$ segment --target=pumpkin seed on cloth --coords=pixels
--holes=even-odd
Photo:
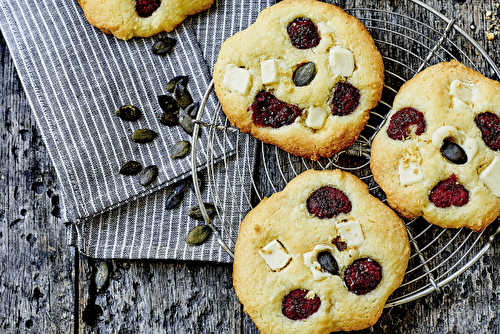
[[[157,115],[157,118],[161,124],[168,126],[174,126],[179,124],[178,116],[172,113],[161,113]]]
[[[172,52],[176,44],[177,40],[174,39],[169,37],[165,37],[160,39],[153,44],[152,48],[152,52],[157,55],[163,56],[168,54]]]
[[[156,165],[152,165],[147,167],[139,174],[139,184],[143,186],[147,186],[153,183],[157,179],[159,171],[158,167]]]
[[[163,112],[168,113],[176,114],[178,113],[180,108],[178,103],[174,97],[170,95],[158,95],[157,97],[159,105]]]
[[[154,140],[158,135],[155,131],[148,129],[139,129],[135,131],[134,131],[131,137],[132,140],[137,143],[143,144],[148,143]]]
[[[131,160],[123,164],[119,172],[119,173],[123,175],[130,176],[138,174],[142,169],[142,164],[136,161]]]
[[[170,156],[172,159],[180,159],[186,157],[191,151],[191,146],[190,142],[183,140],[182,140],[173,145],[171,149]]]
[[[187,244],[191,246],[201,245],[203,243],[208,239],[212,232],[212,229],[207,225],[199,225],[190,230],[185,239]]]
[[[192,136],[193,135],[195,123],[194,123],[192,118],[190,115],[183,113],[182,112],[179,116],[179,124],[185,132]]]
[[[138,108],[134,106],[129,105],[125,105],[118,108],[115,112],[115,114],[120,118],[125,121],[135,121],[141,118],[142,114],[141,110]]]
[[[183,197],[182,194],[178,193],[172,192],[165,202],[165,210],[169,210],[173,209],[179,205],[182,201]]]
[[[175,87],[178,85],[185,87],[187,87],[189,81],[189,77],[185,75],[179,75],[170,80],[167,84],[166,87],[167,92],[172,93],[174,93]]]
[[[188,216],[196,220],[200,221],[204,221],[204,219],[200,206],[197,204],[190,208],[188,212]],[[210,220],[211,220],[217,216],[217,212],[216,207],[213,203],[204,203],[204,206],[207,212],[207,214]]]

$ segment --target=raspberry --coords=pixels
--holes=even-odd
[[[307,49],[312,48],[318,45],[320,41],[321,37],[319,35],[318,30],[316,26],[309,18],[299,17],[289,23],[287,29],[292,45],[299,49]]]
[[[411,134],[410,129],[411,125],[416,127],[415,134],[419,135],[425,132],[426,126],[426,122],[423,113],[414,108],[409,107],[403,108],[396,112],[391,118],[389,126],[387,130],[387,135],[392,139],[397,140],[401,140],[408,139]]]
[[[298,116],[300,116],[303,110],[297,106],[283,102],[278,99],[272,94],[266,91],[260,91],[255,98],[254,102],[252,104],[248,109],[253,112],[252,117],[253,121],[257,126],[266,127],[279,128],[293,123]]]
[[[360,92],[357,88],[350,84],[346,82],[339,82],[334,89],[333,97],[331,102],[332,108],[332,114],[339,116],[346,116],[353,112],[357,108],[359,104],[360,98]]]
[[[362,258],[354,261],[344,272],[344,281],[348,290],[358,295],[364,295],[370,292],[376,288],[382,279],[382,268],[376,261],[368,258]]]
[[[308,212],[318,218],[323,219],[329,219],[341,213],[349,213],[352,208],[351,202],[342,191],[330,186],[324,186],[312,192],[307,200],[306,205]]]
[[[151,16],[159,7],[162,1],[158,0],[136,0],[136,4],[135,9],[138,15],[143,18]]]
[[[482,137],[486,145],[493,150],[497,151],[500,150],[500,118],[495,114],[491,112],[486,112],[478,114],[475,118],[474,121],[476,125],[480,130],[482,134]]]
[[[437,207],[442,208],[446,208],[451,206],[455,206],[460,207],[468,203],[469,199],[469,192],[463,185],[459,184],[458,180],[455,174],[453,174],[447,179],[439,182],[431,191],[429,196],[429,200]]]
[[[292,320],[302,320],[307,318],[318,310],[321,304],[320,298],[317,295],[310,299],[306,297],[309,291],[305,290],[297,289],[292,291],[283,298],[282,303],[282,311],[283,315]]]

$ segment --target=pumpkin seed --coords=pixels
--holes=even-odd
[[[179,75],[181,76],[177,76],[172,79],[167,83],[166,90],[171,93],[174,93],[175,88],[178,84],[179,85],[186,87],[189,81],[189,77],[187,76]]]
[[[192,136],[193,135],[195,123],[194,123],[192,117],[187,114],[181,113],[179,117],[179,124],[183,129],[185,132]]]
[[[186,86],[178,85],[176,85],[174,91],[174,95],[175,99],[181,108],[185,108],[191,104],[193,103],[193,99]]]
[[[316,67],[314,62],[307,62],[307,63],[300,65],[295,71],[293,75],[293,81],[295,85],[299,87],[308,85],[314,78],[316,74]]]
[[[326,251],[321,251],[317,256],[318,261],[321,266],[322,269],[327,272],[333,275],[339,275],[339,270],[337,262],[330,252]]]
[[[205,242],[211,234],[212,231],[210,227],[206,225],[199,225],[189,231],[188,235],[187,235],[185,240],[188,245],[193,246],[199,245]]]
[[[164,112],[167,113],[177,114],[179,110],[179,106],[177,101],[170,95],[158,95],[157,97],[159,105]]]
[[[152,51],[154,54],[163,56],[169,53],[173,50],[175,46],[177,41],[172,38],[167,37],[159,39],[157,42],[154,43],[152,47]]]
[[[178,116],[172,113],[161,113],[157,115],[157,117],[160,123],[167,126],[174,126],[178,124]]]
[[[107,281],[109,273],[108,267],[106,262],[102,261],[98,266],[96,271],[95,280],[96,288],[99,290],[104,287]]]
[[[127,121],[135,121],[139,119],[142,115],[142,113],[139,108],[136,107],[131,105],[125,105],[118,108],[115,112],[115,114],[121,119]]]
[[[465,151],[462,147],[448,139],[444,139],[443,144],[440,150],[443,156],[449,161],[455,164],[460,164],[458,165],[464,164],[466,163],[468,159]]]
[[[204,179],[201,173],[197,173],[197,178],[198,186],[200,190],[200,192],[202,192],[204,185]],[[193,181],[191,184],[191,189],[194,193],[195,192],[194,185]]]
[[[184,113],[192,117],[192,118],[196,118],[198,113],[199,106],[199,102],[193,102],[184,109]]]
[[[174,208],[179,205],[182,200],[182,196],[181,195],[174,192],[170,194],[165,203],[165,210],[170,210]]]
[[[121,168],[119,172],[120,174],[128,176],[135,175],[140,172],[142,168],[142,164],[136,161],[129,161],[125,163],[124,163]]]
[[[183,140],[176,143],[172,148],[170,157],[173,159],[178,159],[186,157],[191,151],[191,144],[187,141]]]
[[[203,221],[204,221],[203,215],[199,205],[198,204],[191,207],[188,212],[188,216],[196,220]],[[205,209],[210,220],[211,220],[217,216],[217,211],[215,205],[212,203],[204,203]]]
[[[191,183],[191,178],[189,177],[175,183],[172,185],[174,193],[179,194],[183,192]]]
[[[156,138],[158,134],[154,131],[149,129],[139,129],[135,131],[134,132],[131,137],[134,142],[144,144],[152,141]]]
[[[143,186],[147,186],[151,184],[157,179],[158,173],[158,168],[156,165],[152,165],[147,167],[139,174],[139,183]]]

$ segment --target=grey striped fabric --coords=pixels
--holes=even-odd
[[[6,40],[39,128],[57,173],[66,218],[73,223],[69,236],[82,252],[92,257],[107,258],[144,258],[202,260],[227,262],[231,260],[214,239],[200,247],[187,247],[184,241],[187,230],[200,223],[186,217],[185,210],[197,202],[192,192],[186,192],[186,198],[178,209],[166,211],[164,207],[165,200],[172,191],[169,185],[191,175],[190,159],[173,160],[168,157],[170,148],[177,140],[192,140],[180,127],[172,128],[163,126],[155,119],[160,110],[156,95],[165,94],[165,84],[173,77],[181,74],[190,76],[189,89],[195,100],[201,100],[211,78],[211,71],[221,44],[226,38],[250,25],[262,9],[270,5],[275,1],[249,1],[243,6],[241,1],[216,1],[208,11],[190,18],[172,32],[147,39],[137,38],[125,42],[102,33],[87,22],[76,0],[0,0],[0,27]],[[160,173],[156,183],[146,188],[139,185],[135,177],[125,177],[117,173],[120,167],[127,160],[137,160],[145,166],[158,165]],[[167,35],[179,40],[172,55],[164,57],[154,55],[150,49],[156,39]],[[135,122],[123,122],[113,112],[123,104],[135,105],[143,111],[144,117]],[[220,136],[214,147],[214,160],[231,156],[236,141]],[[130,141],[133,130],[148,128],[160,133],[154,142],[142,145]],[[197,167],[202,170],[206,163],[206,131],[202,131],[198,146]],[[212,94],[207,104],[205,115],[222,112],[217,107],[216,96]],[[241,199],[242,208],[232,218],[235,232],[242,218],[240,212],[245,212],[243,194],[237,194]],[[241,163],[253,166],[254,162],[251,155],[241,155]],[[254,139],[248,138],[242,149],[255,149]],[[230,173],[215,176],[229,180],[235,176]],[[231,233],[222,233],[222,238],[235,238]],[[207,190],[202,196],[210,198]],[[235,163],[230,157],[228,163]]]

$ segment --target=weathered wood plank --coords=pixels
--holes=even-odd
[[[0,138],[0,274],[0,332],[5,333],[37,332],[72,333],[74,321],[74,250],[66,244],[65,227],[59,216],[59,198],[55,173],[37,128],[4,40],[0,37]]]

